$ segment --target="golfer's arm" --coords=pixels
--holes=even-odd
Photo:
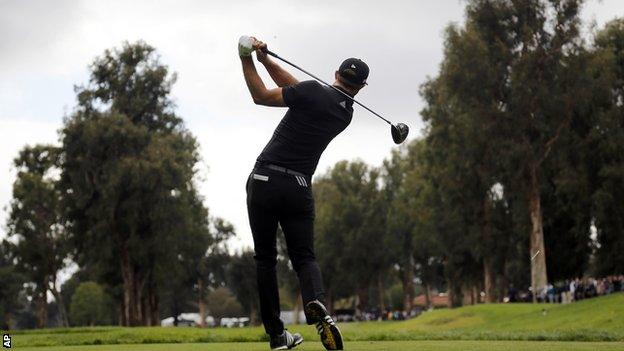
[[[267,89],[257,71],[251,57],[241,57],[243,72],[246,83],[253,100],[255,104],[270,106],[285,107],[286,105],[284,102],[282,94],[282,88]]]
[[[293,85],[299,83],[299,81],[287,71],[285,70],[278,64],[269,57],[263,62],[263,64],[273,80],[279,87],[283,87]]]

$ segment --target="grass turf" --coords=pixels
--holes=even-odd
[[[620,293],[566,305],[528,304],[484,304],[449,310],[437,310],[408,321],[396,322],[344,323],[340,326],[346,341],[486,340],[565,341],[624,341],[624,294]],[[21,348],[35,346],[134,344],[246,342],[267,341],[266,335],[261,327],[232,329],[166,328],[155,327],[147,328],[97,327],[91,328],[49,329],[12,332],[14,346]],[[307,326],[291,326],[290,331],[301,332],[306,340],[316,340],[315,328]]]
[[[450,351],[483,351],[496,350],[531,351],[535,350],[546,351],[612,351],[624,349],[624,343],[615,342],[607,343],[581,342],[546,342],[524,341],[386,341],[370,342],[353,342],[345,344],[346,350],[361,351],[373,350],[378,351],[437,351],[441,350]],[[116,345],[78,346],[19,348],[25,351],[148,351],[257,351],[265,351],[269,349],[267,343],[224,343],[196,344],[150,344]],[[319,342],[305,342],[293,350],[306,351],[325,351]]]

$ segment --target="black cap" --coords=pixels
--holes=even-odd
[[[357,86],[366,84],[366,80],[369,74],[369,68],[367,64],[361,60],[356,58],[349,58],[341,63],[338,71],[340,76],[348,83]]]

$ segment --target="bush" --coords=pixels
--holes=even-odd
[[[70,307],[70,318],[72,325],[79,326],[85,326],[106,325],[111,323],[110,317],[108,312],[109,308],[110,300],[101,286],[94,282],[86,282],[79,285],[72,297]]]
[[[207,306],[210,314],[217,320],[226,317],[240,317],[244,315],[243,309],[239,302],[237,301],[235,296],[226,288],[221,287],[211,292],[208,296]]]

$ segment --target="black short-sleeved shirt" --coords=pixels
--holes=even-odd
[[[331,140],[346,128],[351,122],[353,111],[352,101],[333,89],[311,80],[302,82],[282,89],[283,99],[289,108],[276,129],[271,139],[257,159],[259,163],[273,164],[297,171],[311,176],[316,168],[321,155]]]

